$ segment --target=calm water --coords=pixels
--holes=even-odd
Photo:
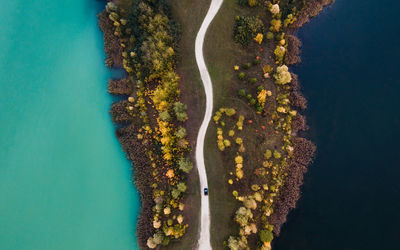
[[[138,195],[131,182],[131,168],[113,134],[113,125],[107,112],[113,98],[106,93],[106,81],[110,74],[103,64],[102,36],[97,26],[96,14],[102,6],[94,0],[73,0],[63,1],[41,0],[32,1],[14,0],[1,2],[0,15],[0,249],[137,249],[135,233],[136,219],[139,207]]]
[[[392,250],[399,249],[400,217],[400,166],[399,162],[400,120],[400,81],[398,75],[398,60],[400,56],[400,47],[399,16],[400,2],[392,0],[375,1],[369,0],[337,1],[333,6],[302,29],[299,34],[304,44],[302,51],[303,63],[295,69],[303,85],[303,92],[309,100],[309,108],[306,114],[311,128],[310,135],[312,139],[318,146],[318,154],[315,162],[307,176],[302,198],[296,211],[292,213],[287,224],[283,228],[281,236],[276,242],[276,250],[348,250]]]

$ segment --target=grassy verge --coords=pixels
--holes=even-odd
[[[194,155],[194,151],[198,129],[202,120],[205,106],[205,97],[195,58],[195,38],[208,9],[210,2],[209,0],[194,1],[190,0],[170,0],[174,19],[181,25],[181,39],[179,43],[178,52],[180,56],[177,67],[177,71],[181,79],[180,84],[182,102],[188,104],[188,112],[189,119],[186,123],[186,127],[188,132],[188,138],[193,150],[191,157],[193,162],[195,162]],[[186,233],[179,241],[170,243],[165,249],[193,249],[197,243],[199,225],[200,211],[200,199],[199,180],[197,171],[191,171],[188,177],[187,184],[188,188],[187,193],[187,198],[185,210],[185,214],[186,222],[190,225]]]

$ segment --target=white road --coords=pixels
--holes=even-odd
[[[212,250],[210,239],[210,213],[208,196],[205,196],[203,191],[205,187],[208,187],[207,182],[207,177],[204,160],[204,142],[207,129],[212,116],[213,106],[213,97],[212,82],[203,57],[203,45],[206,32],[210,24],[214,18],[222,4],[223,0],[212,0],[210,7],[197,35],[195,43],[195,56],[205,91],[206,95],[206,109],[205,116],[200,127],[197,139],[195,157],[200,180],[201,194],[201,208],[200,231],[200,236],[198,242],[198,250]],[[209,191],[213,193],[213,190]]]

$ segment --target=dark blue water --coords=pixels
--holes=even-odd
[[[380,1],[364,0],[337,0],[335,4],[300,30],[299,35],[303,42],[302,55],[303,63],[295,68],[303,87],[303,92],[309,101],[309,108],[306,113],[310,127],[309,136],[318,146],[317,158],[306,177],[302,197],[296,210],[290,214],[288,222],[283,228],[281,235],[275,242],[275,250],[323,250],[354,249],[367,250],[400,249],[399,239],[400,229],[400,166],[399,162],[400,120],[400,81],[397,75],[400,55],[399,1],[389,0]]]

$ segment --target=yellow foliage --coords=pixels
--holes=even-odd
[[[173,178],[175,175],[173,169],[169,169],[166,174],[167,177],[169,178]]]
[[[243,157],[239,155],[235,157],[235,163],[238,164],[242,164],[243,162]]]
[[[263,35],[264,34],[258,33],[256,37],[254,39],[257,43],[261,44],[263,40]]]

